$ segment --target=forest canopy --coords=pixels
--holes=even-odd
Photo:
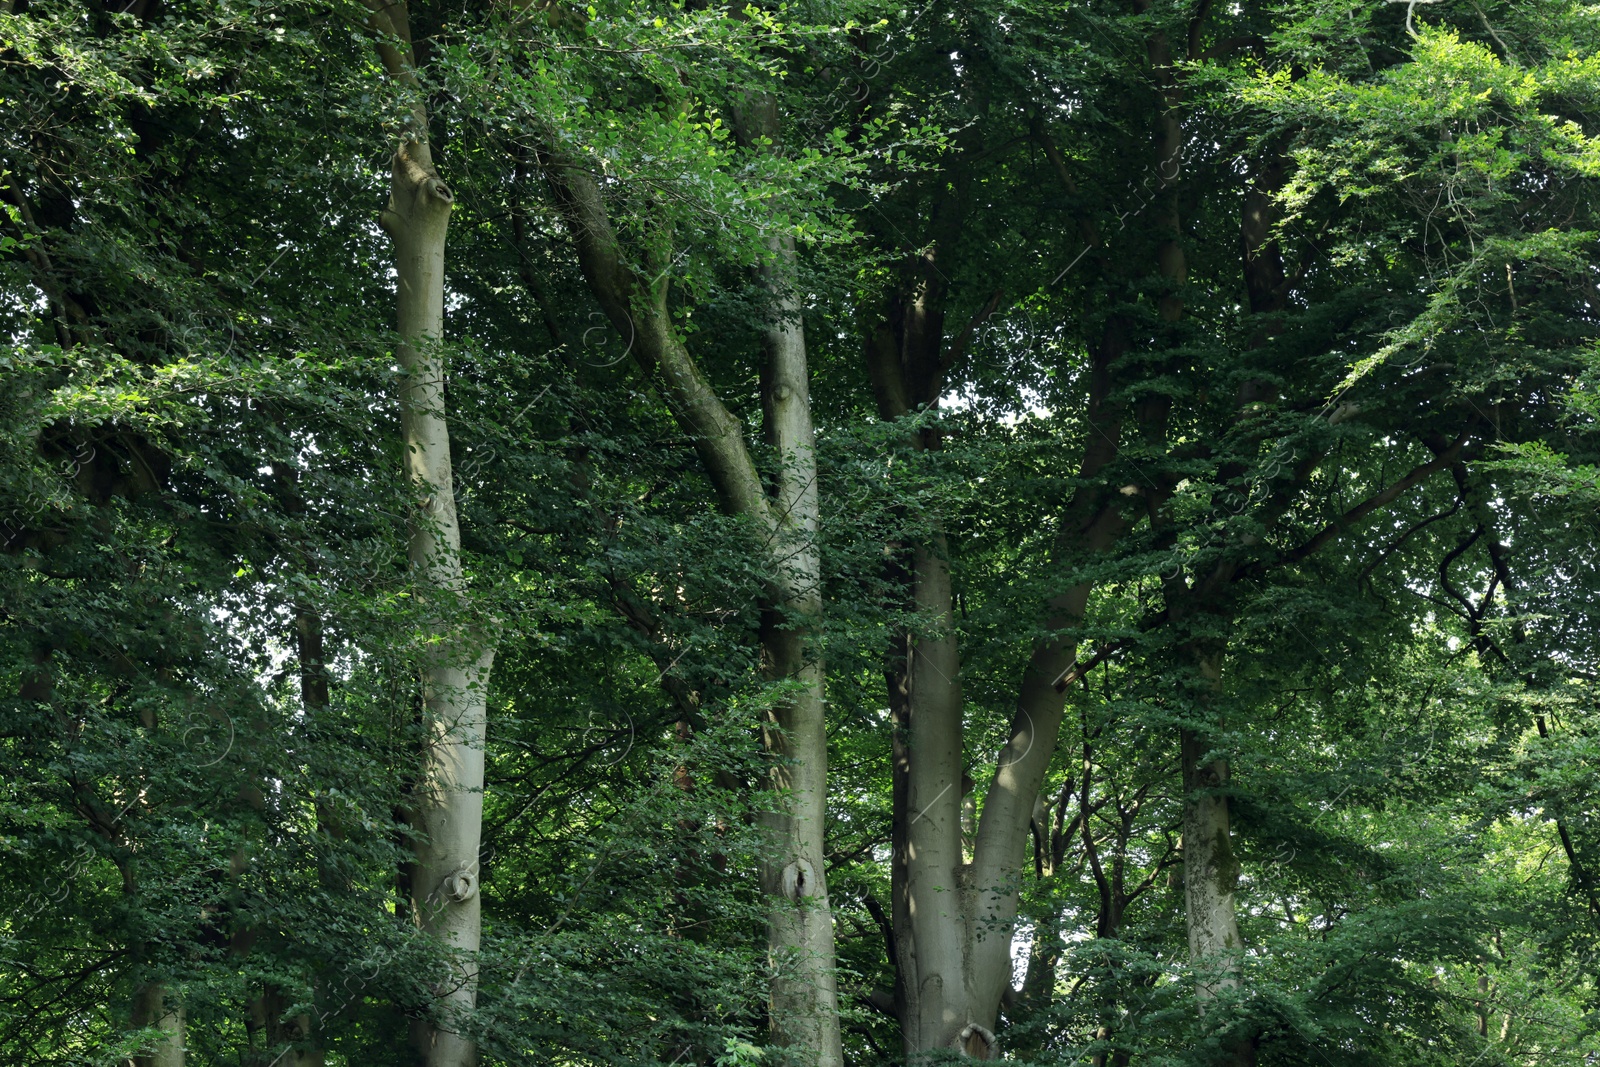
[[[871,1066],[992,1060],[1101,1067],[1580,1067],[1600,1058],[1600,5],[1564,0],[804,0],[713,5],[684,0],[0,0],[0,928],[0,1061],[114,1067]]]

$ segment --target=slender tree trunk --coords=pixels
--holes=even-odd
[[[1022,985],[1019,991],[1018,1001],[1026,1010],[1039,1010],[1048,1008],[1054,998],[1057,976],[1063,949],[1059,931],[1065,916],[1065,903],[1053,904],[1046,920],[1036,926]]]
[[[480,899],[477,891],[486,724],[486,691],[494,650],[469,648],[470,638],[458,627],[441,619],[443,641],[424,669],[423,682],[428,741],[412,819],[420,833],[411,880],[412,903],[421,926],[460,955],[457,974],[441,986],[440,1022],[424,1019],[414,1024],[414,1038],[429,1067],[465,1067],[476,1060],[472,1042],[449,1028],[471,1013],[476,1002],[476,968],[471,959],[480,945]],[[401,365],[408,375],[401,399],[407,473],[422,494],[408,547],[409,559],[418,577],[436,593],[445,612],[464,589],[448,430],[444,415],[444,366],[435,344],[442,336],[444,243],[451,201],[449,190],[433,173],[424,142],[414,142],[397,152],[391,202],[383,218],[396,250]]]
[[[1243,948],[1233,898],[1240,868],[1232,850],[1227,787],[1229,769],[1225,758],[1205,759],[1210,744],[1203,734],[1184,729],[1180,739],[1185,800],[1183,830],[1185,913],[1191,965],[1197,975],[1196,989],[1201,1012],[1220,992],[1237,988],[1239,954]],[[1171,43],[1165,31],[1156,31],[1148,41],[1147,54],[1164,106],[1154,125],[1157,143],[1160,213],[1154,218],[1164,235],[1157,253],[1159,273],[1168,287],[1158,302],[1159,318],[1176,327],[1184,313],[1183,287],[1188,279],[1178,196],[1184,136],[1179,114],[1184,97],[1176,77]],[[1221,682],[1220,651],[1199,650],[1194,657],[1204,687],[1203,705]],[[1174,620],[1196,600],[1181,575],[1168,584],[1179,603],[1168,597]],[[1161,398],[1141,418],[1151,436],[1162,435],[1170,399]],[[1238,1067],[1254,1063],[1254,1042],[1246,1038],[1228,1050],[1229,1061]],[[1191,54],[1199,40],[1201,26],[1198,21],[1190,25],[1188,37]],[[1153,516],[1165,498],[1165,490],[1151,498]],[[1151,9],[1150,0],[1137,0],[1140,11]],[[1251,275],[1254,283],[1271,282]]]
[[[323,1067],[326,1057],[310,1013],[284,1018],[291,1002],[280,987],[269,983],[258,1000],[258,1023],[262,1028],[266,1047],[271,1055],[266,1067]],[[295,641],[300,677],[301,704],[309,717],[326,709],[330,699],[328,674],[325,663],[324,630],[321,616],[309,603],[296,604],[295,619]],[[338,875],[319,862],[319,882],[324,888],[340,891]],[[315,807],[319,827],[328,832],[333,815],[328,807],[319,803]],[[295,512],[303,509],[303,503],[291,486],[286,500]]]
[[[293,1001],[282,986],[267,980],[258,996],[247,1004],[247,1028],[252,1046],[259,1035],[263,1048],[248,1062],[253,1067],[322,1067],[325,1059],[310,1012],[284,1018]],[[331,695],[325,662],[324,629],[321,615],[307,599],[295,599],[293,634],[299,677],[301,707],[309,720],[326,709]],[[297,518],[305,513],[305,502],[298,488],[298,476],[290,467],[275,463],[273,469],[285,515]],[[319,854],[319,881],[324,889],[341,892],[339,881]],[[302,545],[295,545],[292,554],[304,574],[315,574],[316,564]],[[241,953],[249,951],[263,931],[250,928],[234,938]],[[332,811],[319,797],[313,804],[320,830],[327,833]],[[244,796],[259,815],[265,809],[265,793],[258,787]],[[248,862],[247,851],[241,846],[235,857],[235,873],[243,872]]]
[[[131,1024],[136,1029],[154,1027],[160,1033],[156,1039],[126,1061],[132,1067],[185,1067],[187,1047],[186,1016],[181,1000],[169,994],[167,987],[159,981],[145,981],[136,987],[131,1003]],[[74,781],[74,788],[79,810],[88,816],[91,829],[114,848],[113,856],[121,876],[123,897],[130,900],[137,894],[134,853],[116,827],[119,819],[102,809],[93,791]],[[47,704],[54,702],[54,678],[51,666],[52,648],[42,638],[35,651],[33,671],[26,673],[18,694],[21,702]],[[147,947],[144,942],[134,941],[128,945],[135,973],[142,969]],[[63,730],[70,736],[71,727],[58,711]],[[146,721],[147,728],[154,728],[154,717]]]
[[[906,587],[907,602],[919,618],[915,630],[894,636],[886,676],[895,724],[891,879],[896,971],[896,1004],[906,1056],[915,1058],[931,1052],[957,1050],[983,1060],[997,1056],[992,1020],[975,1019],[970,978],[974,900],[973,868],[965,862],[961,825],[965,772],[963,760],[963,703],[947,538],[936,522],[920,543],[901,553],[893,567]],[[944,345],[942,295],[933,249],[908,267],[912,278],[905,294],[892,295],[884,321],[869,338],[866,357],[881,417],[894,420],[938,401]],[[916,449],[938,448],[937,431],[919,431],[908,443]]]
[[[419,495],[407,552],[415,573],[438,607],[439,642],[423,669],[423,700],[428,739],[411,818],[419,834],[409,883],[415,920],[453,954],[452,975],[438,984],[436,1012],[413,1023],[412,1038],[427,1067],[468,1067],[476,1061],[475,1044],[458,1029],[475,1008],[477,987],[476,955],[480,938],[479,856],[482,816],[487,687],[494,653],[479,637],[449,619],[465,591],[444,393],[445,366],[439,347],[443,334],[445,243],[453,196],[434,168],[428,140],[428,120],[415,76],[406,4],[372,2],[372,23],[387,73],[417,94],[409,125],[393,157],[389,204],[380,219],[393,244],[397,276],[398,358],[406,377],[400,402],[406,473]]]
[[[807,1062],[822,1067],[839,1067],[843,1062],[838,1017],[833,929],[825,878],[827,755],[824,664],[807,642],[822,615],[817,472],[806,347],[794,283],[795,249],[791,237],[770,242],[775,257],[762,274],[772,300],[772,314],[763,332],[765,359],[761,380],[766,435],[780,465],[775,477],[773,559],[778,596],[763,625],[762,646],[770,676],[798,682],[798,691],[773,709],[765,744],[780,761],[773,771],[773,786],[791,799],[787,810],[768,816],[771,852],[763,873],[763,887],[771,899],[768,946],[776,967],[771,997],[771,1023],[780,1042],[808,1050]]]
[[[911,706],[909,688],[910,634],[898,632],[891,641],[885,665],[885,678],[891,725],[891,873],[890,946],[887,951],[894,970],[893,1002],[895,1017],[902,1024],[904,1046],[909,1050],[909,1039],[904,1032],[912,1007],[915,985],[916,961],[909,893],[909,876],[911,865],[909,830],[911,755],[910,742]],[[909,577],[891,558],[890,577],[909,588]]]
[[[131,1061],[136,1067],[185,1067],[187,1049],[186,1014],[181,998],[164,983],[158,980],[144,982],[135,990],[132,1007],[132,1025],[137,1028],[155,1028],[160,1034]],[[139,891],[136,852],[129,840],[114,829],[117,820],[102,812],[92,790],[80,788],[80,799],[96,830],[121,853],[115,859],[122,878],[122,889],[125,898],[134,899]],[[148,942],[137,941],[128,946],[137,971],[143,969],[150,946]],[[153,712],[146,711],[144,721],[147,730],[155,728],[158,721]],[[54,684],[42,662],[40,678],[47,687]]]
[[[132,1067],[184,1067],[186,1056],[186,1035],[185,1014],[181,1001],[169,995],[164,983],[148,980],[136,987],[131,1003],[131,1024],[135,1028],[155,1027],[160,1035],[142,1051],[125,1061]],[[122,878],[122,891],[125,898],[135,897],[137,883],[133,866],[134,859],[126,841],[116,829],[117,819],[108,812],[102,812],[93,791],[74,781],[79,809],[88,816],[91,829],[115,848],[114,859]],[[17,695],[23,703],[53,704],[55,688],[51,664],[52,650],[42,634],[34,653],[33,669],[25,674]],[[128,945],[136,974],[146,954],[144,943],[136,941]],[[62,728],[70,733],[70,726],[59,712]]]
[[[1238,987],[1238,955],[1243,948],[1236,916],[1234,896],[1240,869],[1231,846],[1228,798],[1219,791],[1227,788],[1229,769],[1226,757],[1207,758],[1207,743],[1193,730],[1184,730],[1182,738],[1183,777],[1186,796],[1183,821],[1184,880],[1188,941],[1192,966],[1197,974],[1196,991],[1202,1007],[1222,990]]]

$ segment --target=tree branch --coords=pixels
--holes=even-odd
[[[1338,519],[1330,523],[1301,546],[1285,554],[1283,563],[1296,563],[1310,556],[1372,514],[1432,475],[1451,466],[1460,455],[1469,438],[1469,430],[1464,432],[1433,460],[1418,466],[1397,481],[1346,512]]]
[[[1090,671],[1110,656],[1128,646],[1129,640],[1123,640],[1101,646],[1087,661],[1076,660],[1051,683],[1056,692],[1064,692],[1071,685],[1080,680]]]
[[[566,161],[548,157],[545,162],[549,180],[567,217],[583,275],[613,326],[628,339],[628,349],[643,372],[658,376],[667,403],[679,424],[689,434],[713,484],[724,512],[756,519],[764,534],[771,535],[775,525],[759,474],[745,442],[741,423],[724,405],[676,333],[668,310],[666,276],[645,280],[625,262],[598,183],[586,172]]]
[[[986,303],[968,322],[961,333],[947,348],[938,368],[938,375],[940,379],[962,359],[978,327],[994,314],[1003,299],[1004,291],[997,288]]]

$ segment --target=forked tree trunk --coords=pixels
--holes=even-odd
[[[892,925],[896,979],[894,1001],[907,1058],[955,1050],[987,1059],[994,1053],[993,1024],[975,1019],[970,976],[973,906],[972,867],[966,863],[962,822],[966,780],[963,746],[963,702],[948,541],[936,519],[920,544],[912,546],[890,565],[919,621],[912,632],[898,633],[891,642],[886,673],[893,724]],[[938,402],[944,348],[942,279],[934,266],[937,245],[907,267],[908,291],[890,298],[886,317],[868,339],[867,362],[880,416],[891,421]],[[907,443],[918,450],[939,447],[937,430],[914,431]],[[949,211],[948,200],[935,215]]]
[[[904,661],[890,670],[891,708],[896,716],[894,844],[892,868],[897,975],[896,999],[906,1055],[915,1058],[956,1051],[975,1059],[999,1059],[1002,1050],[994,1032],[1002,998],[1011,987],[1013,935],[1030,824],[1040,787],[1052,759],[1065,703],[1054,683],[1075,661],[1076,644],[1070,636],[1056,637],[1037,646],[1023,678],[1009,736],[988,787],[972,847],[972,863],[965,862],[960,821],[964,793],[963,702],[946,537],[937,526],[910,554],[904,579],[926,634],[904,636]],[[892,304],[888,321],[875,334],[867,354],[881,416],[890,420],[937,401],[946,354],[931,253],[920,264],[927,272],[910,297]],[[1057,556],[1107,548],[1125,525],[1121,512],[1095,490],[1082,492],[1068,508],[1056,546]],[[1116,415],[1108,409],[1109,372],[1095,374],[1090,410],[1107,445],[1086,453],[1079,475],[1089,481],[1115,455]],[[1080,583],[1051,601],[1048,626],[1059,634],[1081,624],[1092,586]],[[938,447],[937,432],[924,432],[911,442],[916,447]],[[1116,360],[1123,348],[1108,344],[1095,365]]]
[[[409,882],[415,921],[452,953],[452,974],[436,984],[436,1010],[413,1024],[412,1037],[427,1067],[469,1067],[477,1058],[473,1042],[459,1030],[476,1005],[477,969],[474,959],[480,940],[479,854],[482,816],[487,686],[494,653],[477,634],[451,620],[465,591],[444,398],[445,367],[439,344],[443,334],[445,243],[453,196],[434,168],[428,141],[428,121],[415,74],[406,4],[372,2],[372,23],[387,73],[418,96],[409,124],[394,154],[389,202],[380,219],[393,244],[397,276],[398,358],[406,377],[400,402],[406,473],[419,496],[407,550],[412,569],[437,608],[438,641],[423,668],[424,709],[428,741],[411,814],[418,838]]]
[[[997,1055],[992,1018],[980,1019],[972,984],[974,894],[973,867],[966,862],[961,822],[967,782],[963,748],[963,700],[948,541],[936,517],[920,542],[893,556],[892,571],[905,588],[906,604],[919,618],[912,632],[897,633],[891,644],[886,673],[893,724],[892,920],[896,979],[894,1000],[905,1053],[910,1060],[955,1051],[987,1060]],[[905,263],[902,291],[889,295],[884,319],[867,338],[867,365],[880,417],[892,421],[937,404],[948,359],[943,327],[945,282],[935,263],[942,241],[937,237],[927,250]],[[951,193],[937,201],[931,228],[945,240],[952,240],[964,210],[960,195]],[[906,443],[916,450],[939,448],[941,434],[935,429],[913,431]]]
[[[959,824],[962,784],[962,702],[947,564],[932,551],[914,556],[917,605],[924,615],[942,624],[937,636],[913,641],[909,658],[906,803],[897,807],[904,901],[896,931],[903,1004],[900,1015],[908,1055],[954,1050],[976,1059],[998,1059],[1001,1051],[995,1031],[1000,1005],[1011,985],[1013,939],[1031,819],[1042,781],[1055,752],[1065,698],[1052,683],[1075,662],[1075,645],[1067,638],[1044,643],[1036,650],[1022,684],[1009,737],[987,789],[970,863],[964,862]],[[1083,583],[1054,601],[1051,628],[1062,629],[1081,622],[1091,587]],[[1119,515],[1108,510],[1083,534],[1091,546],[1103,547],[1123,526]]]
[[[547,172],[566,215],[586,281],[615,328],[627,339],[640,370],[656,379],[678,425],[689,435],[725,513],[750,518],[767,543],[767,591],[762,632],[763,657],[770,677],[800,682],[795,692],[774,706],[763,741],[777,760],[772,785],[787,794],[787,808],[768,817],[770,857],[761,878],[770,900],[768,936],[774,965],[769,1008],[775,1042],[793,1048],[804,1064],[825,1067],[842,1065],[832,923],[824,875],[826,772],[824,671],[807,640],[822,610],[818,553],[816,474],[806,354],[793,285],[794,244],[781,238],[772,244],[774,259],[764,273],[773,311],[763,330],[762,390],[767,436],[780,462],[771,494],[763,484],[737,419],[724,406],[679,337],[667,305],[665,272],[647,283],[625,260],[596,180],[566,160],[547,159]]]

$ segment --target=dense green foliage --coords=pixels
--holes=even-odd
[[[1242,1033],[1262,1065],[1584,1065],[1600,1059],[1600,529],[1600,7],[1567,0],[1247,3],[990,0],[713,7],[635,0],[527,5],[416,4],[411,15],[435,161],[456,194],[447,248],[449,412],[468,586],[446,611],[495,634],[482,861],[485,937],[475,1034],[485,1064],[783,1063],[767,1042],[760,815],[773,804],[758,724],[789,686],[762,674],[760,632],[772,622],[757,536],[719,500],[671,404],[586,285],[552,166],[580,166],[605,187],[626,265],[665,287],[672,320],[721,400],[754,432],[763,421],[758,368],[773,233],[796,239],[819,449],[830,762],[828,857],[847,1064],[903,1063],[892,999],[893,638],[938,628],[907,601],[901,568],[913,545],[945,544],[952,569],[972,817],[977,818],[1052,596],[1092,581],[1060,745],[1035,814],[1000,1036],[1019,1063],[1219,1064]],[[132,1002],[153,984],[183,999],[190,1064],[271,1064],[285,1051],[279,1020],[305,1017],[329,1064],[412,1063],[407,1018],[427,1015],[447,955],[410,920],[405,905],[425,663],[442,609],[408,568],[390,253],[377,219],[410,97],[383,73],[364,6],[210,0],[0,0],[0,1060],[20,1064],[120,1064],[150,1053]],[[1243,955],[1240,986],[1200,1015],[1184,923],[1180,743],[1188,731],[1228,757]],[[882,339],[909,346],[913,318],[937,340],[940,369],[902,418],[886,418],[869,356]],[[1122,510],[1112,546],[1090,553],[1062,536],[1085,498]],[[752,100],[784,117],[775,145],[740,126]]]

